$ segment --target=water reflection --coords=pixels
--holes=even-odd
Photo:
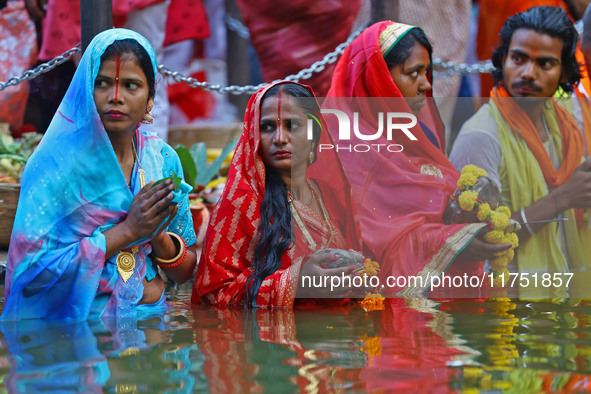
[[[2,343],[7,352],[6,356],[10,364],[10,370],[4,375],[5,386],[11,392],[51,391],[56,392],[101,392],[105,390],[120,393],[129,393],[138,391],[159,392],[170,390],[177,392],[192,392],[197,386],[199,379],[195,379],[195,374],[188,373],[194,364],[202,363],[202,356],[192,341],[191,330],[169,332],[162,319],[154,319],[137,322],[133,319],[82,322],[69,324],[32,320],[2,324]],[[201,369],[197,368],[197,378]]]
[[[558,299],[541,301],[513,300],[506,298],[459,300],[387,300],[384,310],[366,313],[356,303],[321,309],[273,310],[214,309],[200,306],[191,310],[187,293],[173,297],[173,307],[164,319],[101,321],[59,324],[42,321],[27,321],[1,324],[0,381],[9,392],[53,391],[58,392],[165,392],[174,393],[209,392],[326,392],[417,391],[444,392],[473,389],[522,392],[591,390],[591,301],[576,299]]]
[[[200,308],[193,311],[196,340],[205,357],[204,370],[214,392],[233,392],[242,388],[249,391],[260,391],[274,387],[284,391],[322,392],[343,389],[355,392],[382,390],[410,390],[449,391],[449,381],[460,371],[446,367],[450,361],[473,357],[477,352],[465,346],[462,340],[451,332],[451,315],[433,308],[436,304],[428,300],[388,300],[385,311],[365,312],[355,304],[336,308],[316,310],[288,310],[270,311],[220,310]]]
[[[93,334],[87,322],[64,324],[58,324],[33,320],[20,321],[22,322],[3,323],[1,327],[3,335],[2,344],[7,352],[6,356],[10,364],[10,370],[4,380],[5,385],[9,392],[60,391],[65,392],[81,390],[88,392],[96,392],[102,390],[110,376],[107,358],[98,350],[97,339]]]

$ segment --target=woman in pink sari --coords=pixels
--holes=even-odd
[[[408,124],[406,132],[394,131],[389,141],[384,134],[369,144],[353,132],[349,141],[339,140],[339,129],[330,122],[337,117],[325,115],[336,145],[346,143],[372,146],[369,151],[339,149],[338,153],[352,187],[354,199],[359,212],[363,241],[382,263],[381,276],[421,277],[414,281],[390,282],[388,288],[394,294],[405,296],[419,295],[430,287],[433,280],[444,272],[448,275],[482,275],[482,260],[494,257],[494,253],[506,249],[508,244],[490,245],[476,238],[484,224],[444,224],[442,218],[450,197],[455,190],[459,175],[445,155],[442,123],[431,97],[432,70],[431,57],[431,45],[420,28],[387,21],[371,25],[346,49],[336,67],[328,97],[323,104],[323,109],[337,109],[348,114],[352,122],[355,112],[359,112],[358,131],[366,135],[375,134],[380,128],[379,115],[393,112],[406,114],[401,123]],[[479,296],[480,292],[461,292],[465,296]],[[414,114],[419,121],[408,123]],[[449,295],[448,289],[437,294]],[[454,288],[454,295],[461,294]]]

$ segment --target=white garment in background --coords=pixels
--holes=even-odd
[[[164,2],[152,5],[139,10],[132,11],[128,14],[124,27],[139,33],[145,37],[151,44],[156,52],[158,64],[162,63],[163,48],[168,8],[170,0]],[[169,105],[166,82],[159,73],[155,76],[156,86],[154,105],[152,112],[154,119],[154,123],[149,125],[141,124],[140,128],[147,131],[154,132],[166,142],[168,135],[169,113]]]

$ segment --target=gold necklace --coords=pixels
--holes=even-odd
[[[139,172],[140,181],[140,185],[142,189],[145,185],[145,172],[142,167],[136,151],[135,144],[135,140],[136,139],[132,140],[132,150],[137,163],[139,167],[138,174]]]
[[[135,255],[140,249],[136,246],[131,249],[131,252],[125,251],[121,251],[116,258],[116,262],[117,270],[123,281],[125,282],[132,276],[136,261]],[[145,186],[145,172],[142,167],[137,154],[135,147],[135,140],[132,140],[132,150],[136,161],[139,167],[138,173],[139,173],[141,189]]]
[[[305,224],[301,218],[297,209],[293,201],[294,199],[288,196],[288,200],[292,214],[296,223],[302,232],[307,242],[312,250],[316,250],[317,246],[316,243],[309,232]],[[323,218],[330,232],[330,236],[328,241],[326,245],[328,247],[331,243],[335,235],[335,232],[330,221],[330,217],[322,200],[323,199],[317,198],[321,209]],[[315,193],[313,189],[309,183],[308,184],[313,195],[313,199],[316,198]]]

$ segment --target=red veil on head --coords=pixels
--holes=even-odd
[[[448,268],[458,254],[476,234],[482,225],[444,225],[441,217],[455,188],[459,175],[442,150],[435,146],[424,133],[420,123],[409,129],[418,140],[412,141],[401,133],[394,133],[391,142],[383,135],[376,141],[363,141],[352,134],[351,141],[339,141],[333,115],[325,115],[336,145],[348,144],[403,144],[403,151],[396,153],[374,148],[367,152],[357,152],[339,148],[339,155],[352,187],[355,202],[358,207],[363,240],[382,263],[381,275],[419,275],[424,278],[439,275]],[[359,129],[362,134],[375,134],[378,127],[376,113],[411,112],[389,72],[383,53],[396,49],[395,44],[414,27],[387,21],[375,24],[366,29],[345,51],[337,65],[327,99],[323,103],[323,109],[331,108],[344,111],[353,122],[353,112],[359,112]],[[434,104],[429,97],[418,118],[424,125],[434,129],[439,145],[443,147],[443,128]],[[393,286],[394,293],[404,290],[402,294],[420,293],[425,287],[417,286]]]
[[[265,166],[258,152],[260,145],[260,130],[261,102],[266,92],[277,84],[294,83],[284,81],[264,86],[251,97],[246,110],[243,132],[234,154],[224,191],[211,216],[193,289],[192,302],[197,303],[200,299],[221,306],[243,303],[247,280],[253,272],[254,251],[258,240],[258,227],[261,221],[260,208],[265,192]],[[324,151],[317,154],[317,160],[308,167],[306,176],[317,184],[333,226],[340,231],[348,248],[360,251],[360,233],[349,184],[336,152]],[[295,245],[283,254],[280,269],[265,279],[260,286],[257,305],[261,307],[293,306],[300,266],[305,257],[315,252],[305,241],[300,229],[294,225]],[[333,143],[330,135],[323,130],[320,139],[320,143]],[[313,94],[312,89],[305,85],[299,85],[304,87]]]

